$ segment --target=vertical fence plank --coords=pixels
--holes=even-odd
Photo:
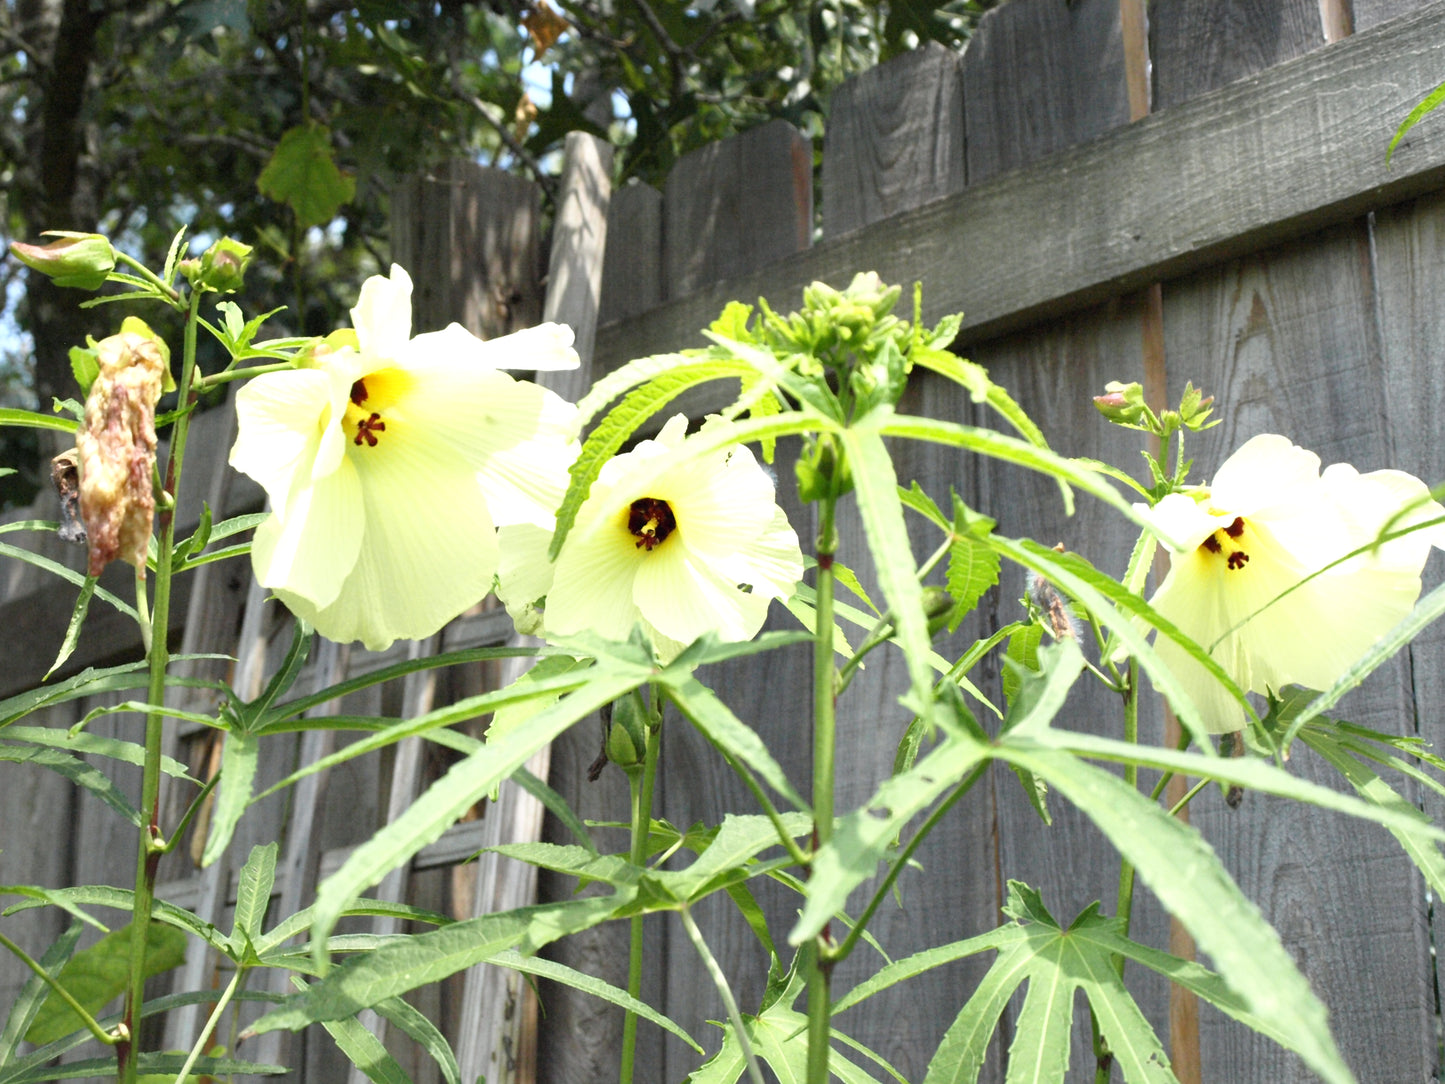
[[[672,297],[784,256],[810,244],[812,217],[811,154],[806,139],[784,122],[773,122],[682,158],[664,188],[664,266],[667,295]],[[768,674],[760,683],[754,669],[735,664],[716,667],[703,676],[744,719],[764,719],[764,738],[798,787],[806,787],[811,733],[805,699],[795,698],[807,685],[807,662],[797,653],[787,653],[786,661],[774,653],[763,664]],[[683,828],[700,820],[717,825],[725,812],[755,809],[755,801],[704,738],[670,713],[664,731],[656,813]],[[670,915],[661,938],[647,945],[655,965],[665,965],[663,1010],[704,1043],[717,1041],[705,1021],[725,1018],[721,1001],[696,964],[696,950]],[[754,1012],[766,983],[767,961],[755,938],[729,900],[710,900],[694,912],[700,927],[740,998],[743,1011]],[[664,1037],[660,1080],[679,1080],[698,1065],[697,1055],[673,1037]],[[778,923],[796,906],[776,894],[764,893],[763,905]],[[785,452],[780,451],[777,470],[785,481],[793,472]],[[793,515],[802,538],[807,528]]]
[[[1259,432],[1282,432],[1330,462],[1344,459],[1366,469],[1389,465],[1391,449],[1380,382],[1380,344],[1371,268],[1370,224],[1363,220],[1164,286],[1165,337],[1173,398],[1188,378],[1217,397],[1224,423],[1195,442],[1199,477],[1207,478],[1232,449]],[[1195,805],[1193,822],[1214,844],[1246,892],[1272,921],[1330,1011],[1332,1028],[1348,1062],[1367,1080],[1424,1079],[1434,1071],[1429,943],[1419,876],[1383,832],[1331,824],[1314,811],[1253,796],[1235,813],[1211,794]],[[1160,0],[1152,11],[1158,105],[1172,104],[1322,45],[1327,35],[1317,0],[1271,5],[1236,3],[1202,21],[1189,3]],[[1287,1081],[1313,1079],[1300,1063],[1258,1035],[1205,1014],[1200,1021],[1204,1079],[1254,1078]],[[1413,714],[1406,667],[1397,659],[1341,708],[1341,717],[1397,731]],[[1336,775],[1301,750],[1290,770],[1332,786],[1343,786]],[[1398,907],[1360,909],[1360,899],[1399,900]]]
[[[964,185],[962,83],[957,55],[935,42],[848,80],[832,94],[821,176],[823,232],[829,239],[960,190]]]
[[[676,163],[665,185],[664,217],[663,284],[666,298],[684,296],[703,286],[774,261],[809,246],[812,232],[812,154],[808,139],[784,121],[776,120],[683,156]]]
[[[985,14],[969,43],[963,61],[964,92],[967,114],[967,173],[969,185],[1024,165],[1044,155],[1091,138],[1128,121],[1129,109],[1124,79],[1118,0],[1044,0],[1013,0]]]
[[[425,174],[406,179],[393,194],[391,220],[393,259],[410,273],[414,284],[414,312],[431,315],[432,324],[417,323],[413,332],[435,330],[454,320],[476,334],[487,338],[536,325],[542,312],[540,224],[541,190],[529,180],[462,160],[452,160]]]
[[[1120,2],[1061,5],[1047,0],[1013,0],[985,18],[964,56],[966,131],[970,185],[1128,122],[1131,115],[1130,71]],[[1133,469],[1141,442],[1102,422],[1090,401],[1108,380],[1143,381],[1143,297],[1133,297],[1003,338],[971,345],[967,355],[988,367],[992,378],[1010,390],[1060,453],[1095,457]],[[1117,856],[1088,820],[1064,802],[1051,802],[1052,826],[1043,826],[1013,773],[997,765],[991,770],[998,838],[998,892],[1002,898],[1007,880],[1015,878],[1038,888],[1058,919],[1067,923],[1092,900],[1102,899],[1106,913],[1114,913]],[[1065,517],[1056,488],[1042,478],[985,460],[979,463],[976,484],[959,488],[973,495],[981,509],[998,519],[1000,533],[1062,543],[1114,576],[1123,573],[1136,532],[1116,514],[1083,497],[1074,518]],[[1060,718],[1060,726],[1122,736],[1122,709],[1118,697],[1086,677],[1076,686]],[[982,606],[983,635],[1024,615],[1018,601],[1027,586],[1021,569],[1005,567],[1000,584]],[[1135,969],[1128,980],[1159,1035],[1167,1036],[1167,993],[1164,985]],[[1138,939],[1164,948],[1168,923],[1145,892],[1136,895],[1132,931]],[[1082,1079],[1094,1064],[1086,1009],[1076,1002],[1071,1064]],[[1000,422],[951,391],[957,409],[981,424],[999,428]],[[1158,716],[1141,709],[1141,741],[1160,741]],[[1020,1003],[1016,997],[1000,1026],[1004,1042],[1009,1041]],[[992,665],[975,677],[997,682]],[[1085,633],[1085,651],[1096,651]],[[998,695],[997,684],[982,685]]]
[[[638,183],[624,186],[613,192],[608,208],[607,241],[604,258],[598,323],[606,323],[644,312],[660,304],[664,300],[662,257],[663,193],[648,185]]]

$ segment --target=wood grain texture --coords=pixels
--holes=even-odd
[[[958,55],[932,41],[926,47],[904,54],[845,82],[832,94],[821,175],[823,232],[826,237],[840,236],[862,226],[959,191],[964,185],[964,123],[961,73]]]
[[[607,242],[604,257],[599,322],[606,323],[644,312],[661,303],[664,296],[662,262],[662,193],[649,185],[633,183],[614,190],[608,209]]]
[[[417,322],[413,332],[436,330],[453,320],[486,339],[538,324],[542,311],[540,223],[541,189],[528,180],[462,160],[453,160],[403,182],[392,195],[391,236],[393,259],[410,273],[414,284],[413,302],[416,313],[430,314],[427,323]]]
[[[970,185],[1029,164],[1062,149],[1084,142],[1127,122],[1130,118],[1118,0],[1013,0],[986,13],[965,50],[962,65],[968,137],[967,170]]]
[[[1150,9],[1150,40],[1154,71],[1154,110],[1167,109],[1208,91],[1251,75],[1324,45],[1326,40],[1320,0],[1214,0],[1206,5],[1188,0],[1155,0]]]
[[[1207,479],[1232,449],[1259,432],[1283,432],[1327,463],[1344,460],[1366,470],[1393,465],[1391,431],[1397,427],[1387,413],[1367,226],[1359,221],[1165,287],[1165,332],[1174,400],[1188,378],[1215,396],[1223,424],[1193,440],[1197,477]],[[1412,865],[1383,831],[1250,794],[1239,811],[1231,811],[1211,792],[1193,805],[1192,822],[1213,843],[1247,895],[1257,902],[1330,1010],[1332,1030],[1347,1060],[1364,1081],[1428,1079],[1434,1066],[1433,997],[1422,885]],[[1259,1036],[1205,1013],[1200,1020],[1205,1079],[1313,1080],[1293,1057]],[[1339,708],[1339,717],[1398,733],[1414,718],[1407,667],[1397,659]],[[1301,750],[1290,761],[1290,770],[1330,786],[1343,786],[1332,771]]]
[[[786,122],[776,120],[685,155],[673,167],[664,189],[663,286],[667,298],[684,297],[700,288],[777,261],[809,246],[812,232],[812,154],[808,139]]]
[[[603,372],[646,352],[700,344],[699,333],[731,297],[793,298],[812,279],[837,280],[859,268],[874,268],[888,281],[923,281],[926,320],[965,311],[964,342],[979,341],[1045,316],[1080,308],[1432,190],[1445,178],[1445,125],[1419,125],[1386,170],[1382,151],[1390,135],[1380,118],[1402,115],[1438,82],[1445,67],[1445,22],[1426,9],[1242,80],[950,197],[736,277],[600,330],[596,358]]]
[[[1365,30],[1387,21],[1413,12],[1438,0],[1351,0],[1352,6],[1353,25],[1356,32]]]

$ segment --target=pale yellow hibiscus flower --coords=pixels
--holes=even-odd
[[[1421,572],[1432,545],[1445,548],[1445,526],[1426,527],[1342,563],[1307,581],[1306,577],[1376,539],[1384,525],[1403,508],[1411,510],[1392,530],[1445,515],[1422,481],[1401,471],[1384,470],[1361,474],[1347,464],[1332,465],[1321,474],[1319,457],[1274,434],[1250,439],[1224,463],[1199,500],[1185,493],[1170,494],[1151,509],[1139,508],[1178,549],[1171,553],[1171,569],[1150,604],[1208,651],[1243,690],[1265,694],[1293,684],[1326,690],[1372,645],[1411,610],[1421,591]],[[1242,709],[1200,664],[1162,635],[1156,645],[1162,659],[1176,672],[1214,732],[1238,731],[1246,722]]]
[[[302,368],[257,376],[235,398],[240,429],[229,462],[264,486],[273,514],[257,529],[252,556],[256,577],[296,613],[332,639],[381,650],[397,638],[423,638],[483,597],[491,587],[498,560],[496,526],[521,523],[550,524],[577,451],[574,407],[551,392],[501,372],[502,368],[541,370],[576,367],[570,328],[548,324],[485,342],[455,324],[439,332],[411,336],[411,281],[401,268],[393,267],[389,278],[368,278],[352,313],[355,336],[349,344],[316,350]]]
[[[503,550],[498,592],[523,630],[562,636],[588,630],[617,641],[627,638],[635,625],[642,625],[664,663],[706,632],[733,643],[750,639],[762,628],[771,599],[787,600],[802,575],[802,560],[797,536],[776,501],[774,483],[747,447],[735,446],[692,458],[685,449],[687,418],[677,414],[657,436],[604,464],[553,566],[546,558],[551,533],[533,525],[504,529],[501,534]],[[531,605],[544,595],[546,609],[539,614]]]

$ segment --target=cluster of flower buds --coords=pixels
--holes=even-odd
[[[198,258],[190,258],[180,262],[178,269],[194,289],[207,289],[221,293],[232,293],[241,288],[245,271],[253,252],[253,247],[224,236],[214,243]]]
[[[1125,384],[1116,381],[1106,384],[1106,394],[1093,398],[1094,405],[1106,419],[1115,424],[1152,433],[1164,439],[1182,428],[1197,432],[1219,423],[1207,419],[1212,410],[1213,397],[1205,397],[1191,383],[1187,384],[1178,410],[1166,410],[1157,414],[1146,404],[1142,386],[1136,382]]]

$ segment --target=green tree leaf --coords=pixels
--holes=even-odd
[[[61,968],[57,981],[93,1016],[125,990],[129,973],[130,945],[134,927],[129,923],[107,935],[95,944],[75,954]],[[186,938],[177,928],[152,920],[147,932],[146,973],[149,977],[178,966],[185,961]],[[26,1041],[40,1045],[60,1038],[84,1026],[71,1008],[52,993],[40,1008],[25,1035]]]
[[[300,229],[328,224],[343,205],[355,197],[355,179],[341,172],[336,166],[329,128],[315,123],[306,123],[284,132],[270,159],[256,181],[261,194],[292,207]]]

